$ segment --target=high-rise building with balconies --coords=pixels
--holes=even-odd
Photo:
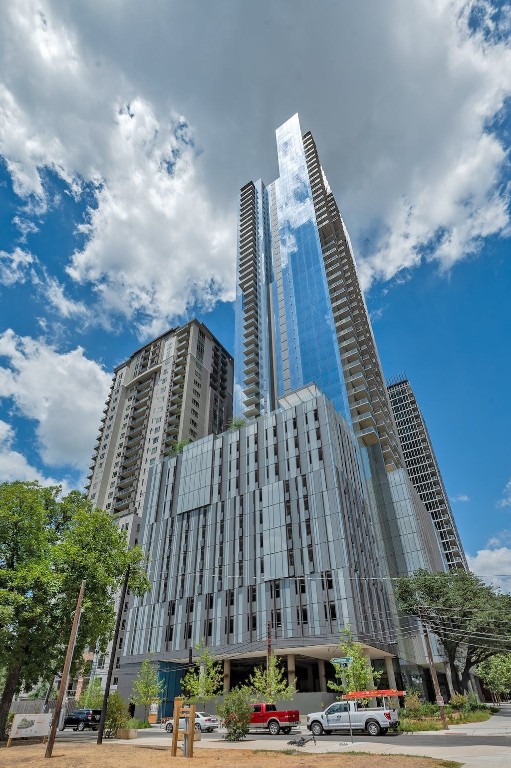
[[[224,431],[232,414],[232,391],[233,361],[229,354],[202,323],[194,320],[185,325],[168,331],[138,350],[125,362],[116,368],[105,408],[89,474],[88,495],[95,505],[108,511],[118,519],[134,514],[140,515],[149,467],[172,450],[175,443],[192,440]]]
[[[235,378],[237,386],[236,412],[249,418],[274,410],[279,397],[313,381],[343,415],[351,421],[355,433],[363,445],[379,445],[386,467],[391,470],[404,465],[377,349],[359,280],[349,236],[321,166],[314,139],[309,131],[303,137],[296,114],[276,131],[280,177],[266,187],[261,181],[247,183],[240,191],[239,213],[236,323]]]
[[[431,515],[446,562],[449,569],[468,568],[463,548],[427,427],[411,386],[405,376],[399,376],[389,380],[388,391],[409,476],[420,498]]]
[[[361,448],[368,486],[383,533],[382,543],[391,576],[407,575],[420,567],[443,569],[443,561],[430,518],[408,476],[372,328],[357,273],[357,267],[349,236],[320,162],[312,133],[302,134],[297,114],[275,131],[280,176],[267,186],[261,181],[247,183],[240,191],[238,244],[235,359],[235,412],[250,419],[273,411],[281,397],[313,382],[350,424]]]
[[[138,542],[148,477],[150,468],[182,444],[225,431],[232,414],[233,361],[231,356],[202,323],[194,319],[183,326],[169,330],[133,353],[130,358],[115,369],[111,388],[105,407],[88,477],[87,494],[96,507],[107,509],[132,544]],[[102,674],[104,663],[99,663],[98,674]]]

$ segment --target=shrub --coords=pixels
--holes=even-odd
[[[418,717],[423,718],[429,718],[438,716],[439,712],[437,704],[426,702],[420,706],[418,713]]]
[[[460,694],[454,694],[450,700],[450,704],[454,710],[460,710],[465,708],[466,703],[466,699],[464,695]]]
[[[130,718],[127,722],[125,727],[132,729],[144,729],[151,728],[151,725],[146,721],[141,720],[137,718]]]
[[[399,731],[404,732],[427,731],[433,731],[442,730],[443,726],[441,722],[437,719],[425,719],[423,720],[408,720],[400,724]]]
[[[238,741],[243,739],[248,732],[252,713],[251,700],[251,690],[245,687],[233,688],[226,696],[225,694],[224,703],[218,706],[218,712],[228,733],[223,737],[230,741]]]
[[[105,734],[107,738],[111,738],[115,737],[117,730],[121,728],[126,728],[129,718],[128,706],[119,693],[115,692],[109,695],[107,709],[105,724]]]
[[[471,693],[466,696],[466,702],[465,709],[470,712],[471,711],[475,711],[481,709],[486,709],[486,704],[481,704],[476,694]]]
[[[406,697],[405,706],[405,711],[407,711],[407,716],[412,717],[419,713],[421,706],[421,701],[417,693],[413,693]]]

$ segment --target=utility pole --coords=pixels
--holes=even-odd
[[[267,622],[267,648],[266,669],[268,673],[270,660],[271,652],[271,622]]]
[[[128,564],[125,573],[117,614],[116,624],[112,644],[112,651],[110,657],[108,671],[105,686],[105,690],[103,700],[99,727],[98,729],[97,744],[102,744],[106,718],[108,701],[116,654],[118,638],[124,605],[128,586],[130,570],[130,565]]]
[[[62,676],[60,684],[56,707],[53,717],[45,754],[45,758],[51,758],[62,707],[65,692],[67,687],[69,674],[80,621],[81,609],[85,588],[85,581],[82,581],[75,609],[71,631],[66,654]]]
[[[444,700],[440,691],[436,669],[434,665],[432,652],[428,630],[422,618],[420,608],[418,612],[422,627],[424,636],[430,671],[435,692],[436,699],[444,729],[448,730],[448,725],[444,707]]]

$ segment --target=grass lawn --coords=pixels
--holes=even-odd
[[[434,731],[443,730],[443,724],[439,717],[425,717],[416,719],[408,718],[402,718],[400,722],[399,731],[401,732]],[[488,720],[493,713],[489,710],[477,710],[466,712],[454,712],[447,717],[449,725],[482,722]]]

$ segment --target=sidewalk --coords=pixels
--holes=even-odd
[[[353,744],[345,737],[339,735],[339,742],[324,742],[318,741],[316,746],[312,743],[296,750],[310,754],[323,754],[335,752],[363,752],[373,754],[391,755],[399,754],[427,756],[439,759],[459,761],[468,768],[511,768],[511,705],[503,705],[498,713],[494,714],[487,722],[451,726],[449,730],[434,733],[457,736],[465,735],[492,736],[510,736],[510,747],[478,745],[472,745],[467,738],[467,745],[434,746],[434,735],[431,746],[396,745],[370,741],[358,742]],[[198,749],[244,749],[270,751],[281,751],[289,748],[286,742],[269,741],[251,735],[241,742],[227,742],[219,736],[213,739],[202,740],[196,744]],[[139,731],[139,737],[133,745],[155,747],[154,739],[143,736],[143,731]],[[163,748],[170,747],[171,739],[161,738],[157,744]]]

